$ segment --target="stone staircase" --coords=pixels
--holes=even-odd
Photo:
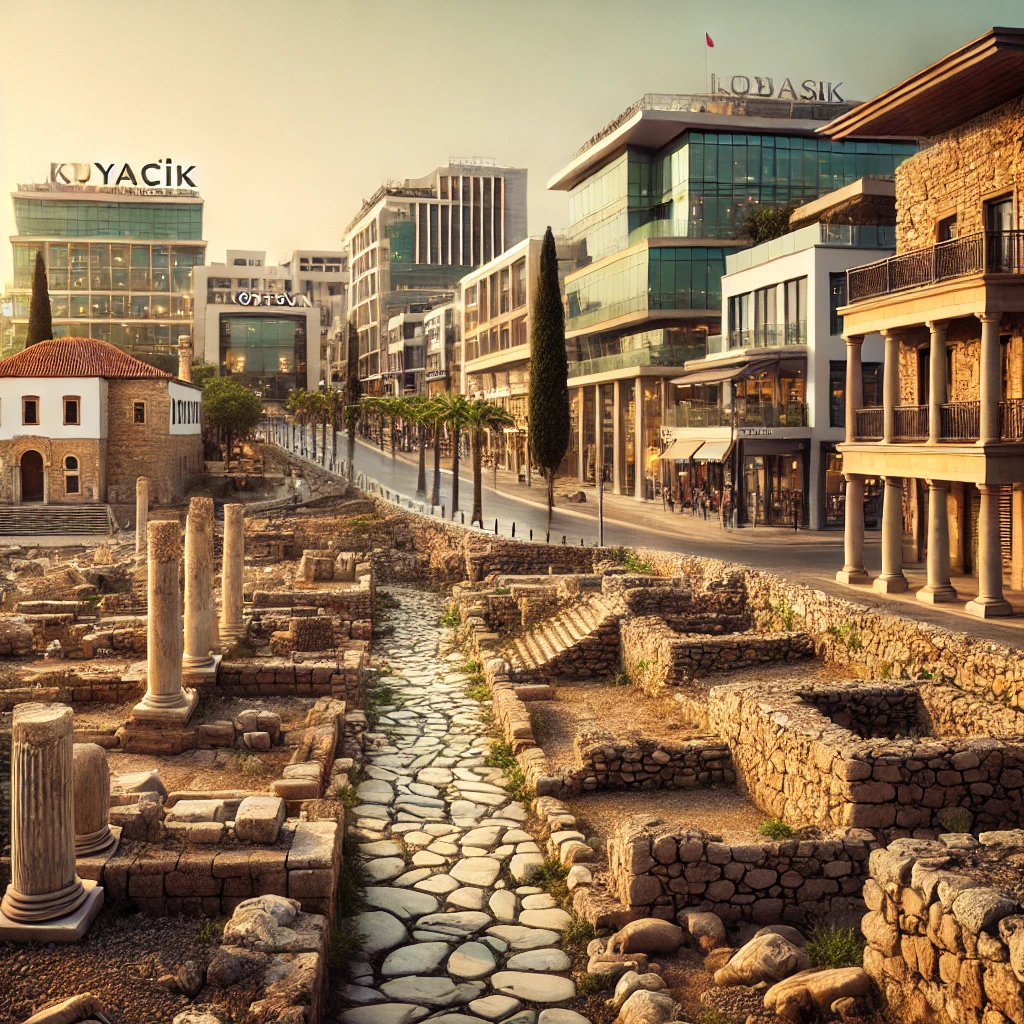
[[[108,536],[114,531],[114,523],[109,506],[104,504],[60,505],[34,503],[18,505],[0,505],[0,536],[80,536],[89,535]]]
[[[599,595],[593,594],[583,598],[574,605],[565,607],[553,616],[541,622],[531,631],[514,639],[504,655],[511,667],[511,679],[517,682],[544,681],[551,677],[569,679],[598,678],[614,674],[619,656],[619,614]]]

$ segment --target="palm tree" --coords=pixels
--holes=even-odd
[[[390,428],[390,441],[392,462],[396,459],[397,453],[396,448],[397,440],[396,436],[397,430],[397,421],[404,416],[405,406],[405,399],[401,396],[390,395],[380,398],[380,405],[382,416],[388,420]]]
[[[473,505],[471,522],[483,527],[482,510],[482,450],[487,430],[497,430],[514,424],[514,418],[502,407],[482,399],[478,399],[468,404],[465,415],[464,424],[470,435],[473,479]]]
[[[438,400],[441,396],[436,396],[424,402],[421,415],[425,426],[429,426],[432,435],[433,455],[433,478],[431,492],[431,506],[440,506],[440,479],[441,437],[444,425],[444,410]]]
[[[459,465],[461,432],[466,425],[470,403],[463,395],[446,393],[438,396],[435,400],[439,405],[442,420],[451,432],[452,446],[452,513],[458,512],[459,496]]]
[[[328,389],[325,393],[325,401],[326,409],[325,422],[329,422],[331,439],[330,454],[330,468],[332,472],[336,470],[336,435],[342,423],[343,411],[343,398],[340,391],[333,389]]]
[[[356,435],[357,426],[363,415],[363,407],[358,403],[344,406],[343,415],[347,439],[347,463],[349,483],[354,482],[355,475],[354,466]]]
[[[424,395],[412,395],[401,398],[402,408],[401,419],[416,428],[418,447],[418,463],[417,494],[426,494],[426,473],[425,462],[426,434],[430,416],[429,401]]]
[[[289,391],[285,405],[286,410],[292,416],[293,424],[298,424],[300,428],[299,454],[303,455],[305,451],[305,434],[304,427],[308,413],[308,394],[303,388],[296,388]],[[293,449],[294,447],[294,431],[293,433]]]

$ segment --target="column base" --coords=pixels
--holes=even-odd
[[[957,592],[951,585],[947,584],[934,587],[927,585],[919,590],[916,594],[916,597],[919,601],[932,604],[953,602],[957,600]]]
[[[865,569],[847,568],[845,567],[836,573],[836,581],[848,585],[862,585],[871,583],[871,578]]]
[[[48,921],[26,923],[10,919],[0,909],[0,941],[21,942],[69,942],[81,939],[97,916],[104,903],[104,889],[94,881],[84,880],[82,884],[86,894],[83,902],[70,914]]]
[[[183,659],[182,672],[183,684],[187,683],[201,688],[206,684],[211,684],[215,682],[219,666],[222,660],[222,655],[218,654],[210,656],[208,660],[204,659],[205,663],[201,664],[190,665],[187,657]]]
[[[1010,616],[1014,614],[1013,609],[1009,602],[1004,599],[987,599],[979,598],[969,601],[965,606],[965,611],[969,614],[983,619]]]
[[[906,592],[908,588],[908,583],[903,575],[896,576],[884,577],[880,576],[874,579],[872,586],[874,592],[882,594],[893,594]]]
[[[183,704],[173,707],[154,706],[148,703],[146,696],[131,710],[130,721],[173,726],[180,728],[184,726],[192,716],[199,702],[199,694],[195,689],[183,687],[182,692]]]
[[[103,856],[108,857],[113,854],[119,844],[120,834],[120,829],[116,826],[112,829],[110,825],[106,825],[91,836],[75,836],[75,859],[94,856]]]
[[[244,636],[246,631],[243,622],[237,625],[223,626],[219,627],[219,635],[221,643],[225,650],[229,649],[239,640]]]

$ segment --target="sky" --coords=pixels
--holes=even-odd
[[[88,0],[51,0],[45,6],[2,0],[0,8],[0,230],[5,238],[15,232],[10,194],[18,182],[46,181],[51,161],[142,164],[167,158],[196,167],[195,181],[205,201],[204,226],[209,262],[223,260],[226,248],[265,249],[272,264],[294,248],[339,248],[346,224],[383,180],[421,176],[452,157],[482,156],[529,170],[528,221],[531,234],[565,226],[567,195],[545,190],[546,182],[592,134],[646,92],[704,92],[706,66],[715,75],[754,74],[838,82],[845,99],[867,99],[995,25],[1024,25],[1024,4],[1015,0],[849,0],[845,3],[803,0],[380,0]],[[0,244],[0,281],[10,281],[11,250]]]

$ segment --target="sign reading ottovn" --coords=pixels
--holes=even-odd
[[[127,163],[50,163],[50,182],[54,184],[71,185],[83,185],[88,184],[109,186],[140,185],[156,188],[198,187],[192,177],[195,171],[195,165],[185,166],[167,158],[158,161],[144,164],[137,170]]]
[[[311,307],[312,303],[307,295],[292,293],[261,293],[245,291],[237,291],[233,297],[234,303],[245,306],[264,306],[275,305],[302,306]]]
[[[794,87],[792,80],[788,77],[783,79],[776,90],[776,81],[772,77],[753,75],[734,75],[729,78],[711,74],[711,93],[721,95],[785,99],[794,101],[819,102],[846,102],[838,91],[843,82],[834,83],[807,79],[800,82],[798,87]]]

